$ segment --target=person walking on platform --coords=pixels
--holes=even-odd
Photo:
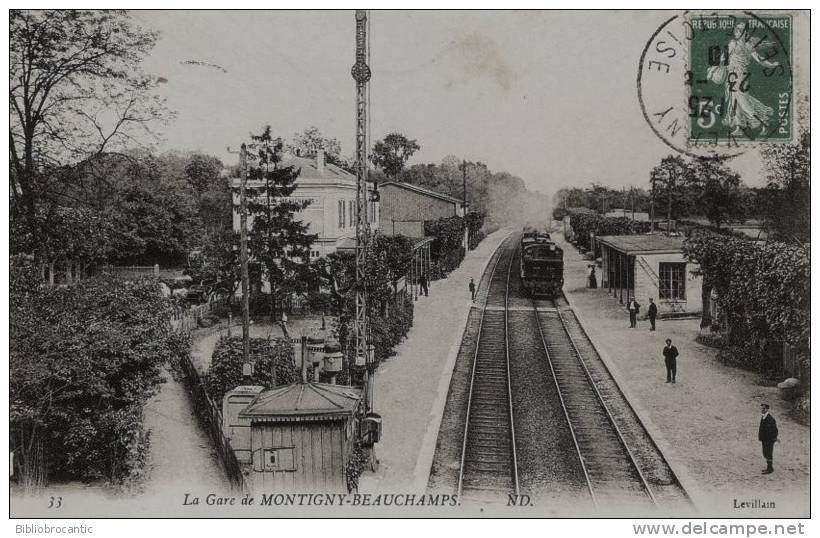
[[[471,279],[469,285],[469,290],[471,294],[471,300],[475,302],[475,296],[476,288],[473,277]]]
[[[653,300],[653,298],[649,298],[648,315],[649,320],[651,325],[650,331],[655,331],[656,327],[657,307]]]
[[[629,313],[630,319],[630,328],[636,328],[637,317],[640,309],[640,304],[632,297],[627,305]]]
[[[666,345],[663,350],[663,352],[667,374],[667,378],[666,383],[676,383],[676,359],[679,353],[676,347],[672,343],[671,339],[666,339]]]
[[[428,290],[428,283],[427,278],[424,274],[419,277],[419,283],[421,288],[421,292],[426,296],[428,296],[429,295]]]
[[[597,289],[597,279],[595,271],[595,264],[589,264],[587,273],[588,283],[588,287],[592,289]]]
[[[762,472],[762,474],[771,474],[773,471],[773,450],[774,444],[778,439],[778,430],[775,419],[769,412],[770,406],[766,403],[760,404],[761,416],[758,439],[762,444],[763,456],[768,466]]]

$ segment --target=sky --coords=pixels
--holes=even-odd
[[[650,169],[671,152],[648,127],[639,108],[636,87],[637,64],[646,42],[658,26],[674,12],[508,11],[371,11],[371,142],[395,130],[417,140],[421,147],[409,163],[438,162],[447,155],[485,163],[494,171],[507,171],[524,179],[530,189],[549,194],[563,186],[588,186],[592,181],[618,188],[629,185],[648,186]],[[146,71],[168,80],[159,89],[176,116],[162,131],[160,150],[198,150],[216,155],[229,164],[238,159],[227,152],[270,123],[274,133],[287,139],[310,125],[341,142],[343,155],[353,155],[355,119],[355,85],[349,71],[354,60],[354,13],[350,11],[139,11],[131,13],[139,25],[159,32],[158,43],[143,65]],[[749,186],[764,184],[758,150],[751,149],[731,163]]]

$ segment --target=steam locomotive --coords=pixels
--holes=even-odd
[[[563,284],[563,250],[554,242],[550,238],[548,233],[525,229],[520,240],[520,262],[519,266],[522,290],[534,297],[539,296],[556,297],[560,295]]]

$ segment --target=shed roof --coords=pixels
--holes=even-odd
[[[352,415],[361,401],[361,390],[350,387],[320,383],[307,382],[309,383],[296,383],[261,392],[239,415],[254,421],[270,422],[285,422],[311,420],[338,420]]]
[[[678,253],[682,252],[683,238],[656,234],[647,234],[643,235],[634,235],[602,236],[596,237],[596,240],[616,250],[627,254],[648,253]]]
[[[455,204],[461,204],[462,200],[453,197],[448,195],[409,183],[399,182],[387,182],[380,185],[383,188],[393,186],[415,192],[424,195],[440,199]]]

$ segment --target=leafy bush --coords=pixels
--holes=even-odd
[[[365,450],[360,443],[354,443],[349,459],[345,467],[345,471],[346,483],[348,492],[354,492],[358,490],[359,478],[367,461],[367,455]]]
[[[300,368],[294,364],[293,346],[287,339],[279,339],[251,338],[249,358],[253,365],[253,373],[250,382],[268,388],[297,382],[300,377]],[[221,403],[225,393],[246,382],[243,378],[242,336],[227,337],[222,335],[213,351],[211,365],[207,373],[207,391],[216,403]],[[308,365],[308,378],[312,379],[312,366]],[[271,376],[275,370],[275,384]]]
[[[38,488],[49,478],[90,481],[99,479],[121,485],[142,468],[147,439],[142,430],[142,408],[161,382],[161,366],[177,356],[189,352],[190,338],[172,330],[170,325],[171,305],[161,295],[158,284],[151,281],[124,282],[106,277],[88,279],[70,287],[50,288],[40,286],[39,275],[28,263],[13,260],[11,264],[10,309],[10,416],[12,445],[16,453],[15,461],[21,482],[28,488]]]
[[[763,244],[705,230],[695,230],[684,242],[684,252],[690,259],[699,263],[703,278],[704,296],[716,289],[720,308],[726,318],[724,323],[728,346],[722,356],[727,361],[752,367],[764,373],[776,370],[776,365],[771,364],[771,357],[779,355],[774,350],[781,342],[787,342],[796,348],[801,355],[808,357],[810,330],[810,261],[807,247],[775,242]]]
[[[570,215],[570,222],[577,245],[588,251],[591,247],[591,241],[592,233],[596,236],[615,235],[628,235],[648,232],[651,224],[647,222],[634,221],[626,217],[605,217],[595,213],[577,212]]]
[[[442,274],[446,275],[459,265],[464,256],[463,238],[465,226],[465,220],[457,216],[424,222],[424,232],[426,236],[432,236],[434,239],[430,247],[432,262],[438,266]]]

